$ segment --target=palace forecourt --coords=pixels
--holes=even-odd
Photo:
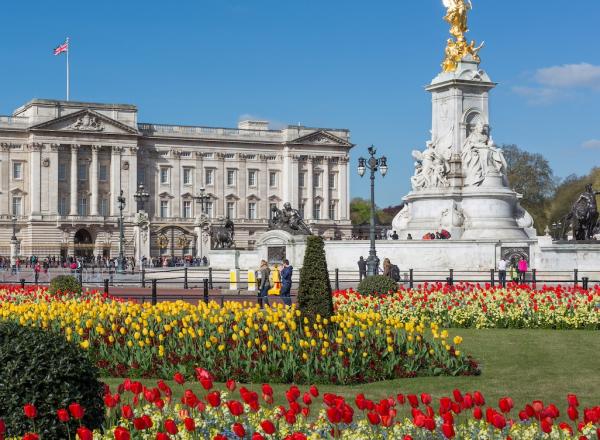
[[[119,194],[122,189],[126,201],[124,211],[125,243],[124,252],[126,257],[201,257],[209,251],[208,224],[219,225],[227,216],[235,222],[235,244],[238,249],[252,249],[267,227],[272,207],[288,202],[301,213],[312,230],[328,238],[344,238],[350,235],[348,154],[352,147],[349,130],[291,126],[278,130],[270,130],[267,121],[240,121],[237,128],[222,128],[138,123],[137,107],[133,105],[110,104],[34,99],[0,120],[0,255],[9,256],[14,214],[16,218],[17,253],[21,256],[92,256],[117,257],[119,246]],[[143,208],[147,215],[140,220],[134,195],[141,183],[150,196]],[[196,199],[203,189],[205,196],[202,205]]]

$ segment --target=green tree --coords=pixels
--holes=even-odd
[[[523,195],[521,205],[531,214],[534,219],[534,223],[538,233],[542,233],[549,223],[547,211],[547,205],[553,197],[555,193],[557,179],[555,177],[547,159],[540,154],[533,154],[526,151],[522,150],[516,145],[503,145],[502,147],[507,163],[507,175],[510,187],[518,193]]]
[[[353,225],[361,225],[370,223],[371,207],[370,201],[362,198],[355,198],[351,200],[350,209],[350,217]],[[394,206],[380,210],[376,205],[375,215],[376,213],[376,223],[382,225],[390,225],[395,215],[394,210],[399,207]]]
[[[327,265],[323,239],[318,236],[308,236],[305,255],[302,268],[300,271],[300,280],[298,292],[298,303],[301,314],[311,320],[315,320],[317,313],[323,318],[330,318],[333,314],[333,305],[332,292]]]

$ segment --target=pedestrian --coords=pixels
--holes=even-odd
[[[502,256],[498,263],[498,274],[499,282],[502,287],[506,287],[506,276],[507,262],[504,258]]]
[[[391,270],[392,266],[391,262],[389,258],[385,258],[383,262],[383,276],[390,277],[391,277]]]
[[[34,268],[34,277],[35,283],[37,286],[39,279],[39,275],[41,271],[41,266],[39,262],[36,262]]]
[[[361,255],[358,261],[359,275],[359,282],[363,280],[362,279],[366,277],[367,266],[367,262]]]
[[[527,260],[525,258],[521,258],[518,264],[519,282],[524,283],[526,279],[526,275],[528,268]]]
[[[290,294],[291,294],[293,267],[289,264],[289,260],[285,259],[283,261],[283,268],[281,271],[281,294],[283,301],[285,305],[291,306],[292,303]]]
[[[412,234],[409,233],[407,236],[407,240],[413,240]]]
[[[516,263],[512,263],[510,269],[510,276],[512,281],[516,283],[518,280],[518,272],[516,266],[517,263],[515,262]]]
[[[392,240],[399,240],[399,236],[396,231],[393,231],[392,238]]]
[[[259,272],[260,276],[259,293],[259,299],[258,297],[260,307],[263,308],[265,303],[269,307],[268,292],[271,288],[270,283],[270,270],[266,261],[262,260],[260,265]]]

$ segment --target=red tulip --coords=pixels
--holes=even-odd
[[[230,379],[226,382],[226,386],[229,391],[232,392],[236,389],[236,383],[234,380]]]
[[[548,418],[544,418],[541,422],[541,428],[544,433],[550,433],[552,430],[552,424],[553,426],[552,419]]]
[[[243,414],[244,410],[243,406],[240,402],[236,400],[231,400],[233,401],[228,401],[226,404],[230,412],[233,416],[239,416]]]
[[[65,423],[69,421],[70,417],[68,411],[65,409],[60,409],[58,410],[57,411],[57,417],[59,421]]]
[[[562,422],[559,424],[559,428],[563,431],[567,431],[571,437],[573,435],[573,431],[572,427],[568,424],[564,422]]]
[[[312,385],[309,389],[310,394],[315,398],[319,396],[319,392],[317,387],[314,385]]]
[[[303,396],[303,402],[305,405],[309,405],[312,404],[312,400],[311,395],[310,393],[305,393]]]
[[[129,431],[125,428],[119,426],[119,427],[116,428],[114,432],[114,436],[115,440],[130,440],[130,435]]]
[[[476,406],[473,411],[473,417],[477,420],[481,420],[483,416],[483,413],[481,407],[477,406]]]
[[[123,405],[121,408],[122,417],[128,420],[132,419],[134,415],[131,406],[127,405]]]
[[[170,434],[174,435],[178,433],[178,429],[176,424],[174,420],[170,419],[169,419],[165,421],[165,430]]]
[[[576,395],[574,394],[568,394],[567,399],[568,405],[574,407],[578,407],[579,405],[578,399]]]
[[[213,438],[213,440],[227,440],[227,439],[224,435],[220,434],[216,434]]]
[[[180,373],[178,372],[174,374],[173,379],[174,381],[180,385],[182,385],[185,383],[185,379],[183,375]]]
[[[498,429],[504,429],[505,426],[506,428],[506,419],[501,414],[497,413],[495,413],[492,418],[492,424]]]
[[[262,394],[265,395],[269,396],[273,396],[273,391],[272,387],[268,384],[263,384],[262,387]]]
[[[291,411],[287,411],[284,416],[286,421],[289,425],[294,425],[296,422],[296,415],[294,411],[290,410]]]
[[[81,440],[93,440],[93,436],[92,432],[88,429],[82,426],[77,429],[77,437]]]
[[[462,402],[464,399],[461,393],[458,389],[454,389],[456,390],[453,390],[453,394],[454,400],[458,403],[462,403]]]
[[[193,419],[188,417],[184,419],[184,424],[185,428],[188,432],[192,432],[195,431],[195,423]]]
[[[214,391],[210,393],[206,397],[208,402],[212,407],[216,407],[220,406],[221,402],[220,398],[220,394],[218,391]]]
[[[37,408],[32,404],[25,404],[23,408],[25,416],[29,419],[34,419],[37,415]]]
[[[380,415],[375,412],[369,412],[368,414],[367,412],[367,417],[371,425],[378,425],[381,421]]]
[[[407,395],[407,398],[411,407],[415,408],[419,406],[419,403],[416,395],[412,394],[408,394],[410,395]]]
[[[483,406],[485,405],[485,401],[484,397],[479,391],[475,391],[473,395],[473,399],[475,403],[475,405],[479,406]]]
[[[426,393],[422,393],[421,396],[421,401],[424,405],[428,405],[432,402],[432,398],[430,394]]]
[[[499,406],[502,412],[505,413],[509,413],[513,407],[514,405],[512,399],[508,397],[503,397],[505,398],[501,398],[499,402]]]
[[[455,436],[455,432],[454,427],[452,424],[444,423],[442,426],[442,431],[446,438],[450,439],[454,437]]]
[[[251,438],[251,440],[265,440],[264,436],[263,436],[259,433],[258,432],[254,432]]]
[[[243,438],[245,435],[245,430],[242,424],[238,423],[234,423],[232,427],[232,431],[240,438]]]
[[[269,420],[263,420],[260,424],[261,428],[263,429],[266,434],[270,435],[274,433],[275,431],[275,427],[273,423]]]
[[[39,435],[35,433],[28,433],[24,435],[22,440],[39,440]]]
[[[69,411],[71,415],[71,416],[77,420],[81,420],[84,416],[84,408],[80,405],[77,403],[73,403],[69,405]]]
[[[156,440],[169,440],[170,438],[168,434],[167,433],[159,432],[158,432],[156,436]]]

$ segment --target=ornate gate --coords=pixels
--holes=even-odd
[[[153,256],[174,257],[196,256],[196,235],[179,226],[167,226],[151,232],[151,253]]]

